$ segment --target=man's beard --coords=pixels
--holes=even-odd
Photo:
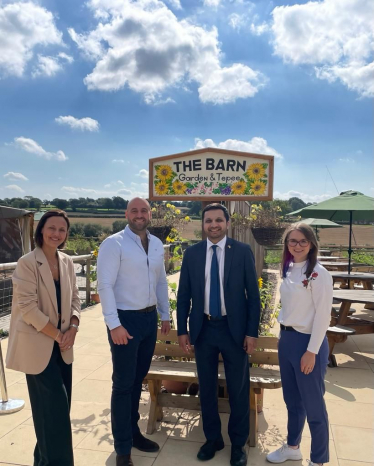
[[[145,231],[150,223],[150,220],[144,222],[146,223],[139,224],[135,222],[128,220],[129,227],[134,231],[139,232]]]

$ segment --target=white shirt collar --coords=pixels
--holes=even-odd
[[[227,236],[226,236],[217,243],[212,243],[207,237],[207,248],[210,249],[213,245],[217,245],[221,250],[224,250],[226,244],[227,238]]]
[[[127,224],[125,228],[125,233],[127,233],[133,240],[138,241],[140,240],[140,236],[133,232]],[[146,233],[147,235],[149,241],[151,236],[148,230],[146,230]]]

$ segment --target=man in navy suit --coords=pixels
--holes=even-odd
[[[234,240],[226,236],[229,223],[229,215],[226,207],[220,204],[209,204],[202,212],[203,229],[207,236],[206,240],[190,247],[186,250],[182,264],[177,303],[177,316],[179,345],[187,354],[192,343],[194,346],[199,382],[203,427],[207,441],[199,450],[197,457],[203,461],[212,459],[216,452],[224,448],[218,406],[218,369],[219,353],[222,354],[224,364],[231,411],[228,427],[228,431],[232,445],[230,465],[235,466],[244,466],[248,460],[244,449],[249,433],[249,370],[248,355],[255,351],[257,340],[260,315],[260,299],[253,255],[249,245]],[[190,335],[188,337],[187,324],[188,318]]]

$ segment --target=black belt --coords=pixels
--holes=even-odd
[[[118,309],[119,311],[126,312],[134,312],[149,313],[154,311],[155,309],[156,311],[156,305],[154,305],[142,309],[136,310],[126,310]]]
[[[224,316],[221,315],[221,316],[214,317],[208,314],[205,314],[204,312],[204,316],[207,320],[211,320],[216,321],[226,319],[227,317],[226,315]]]
[[[295,332],[298,331],[291,326],[285,326],[282,324],[280,324],[280,326],[281,330],[288,331],[293,331]]]

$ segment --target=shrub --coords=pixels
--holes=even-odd
[[[123,230],[126,226],[128,222],[126,221],[128,220],[116,220],[118,221],[114,221],[112,225],[112,232],[115,233],[116,233]]]
[[[82,236],[84,235],[84,225],[85,224],[77,222],[79,223],[72,223],[70,227],[69,236],[72,237],[79,235]]]
[[[100,236],[103,232],[103,226],[99,224],[92,223],[88,223],[84,225],[83,229],[84,231],[84,235],[87,237],[96,237]]]

